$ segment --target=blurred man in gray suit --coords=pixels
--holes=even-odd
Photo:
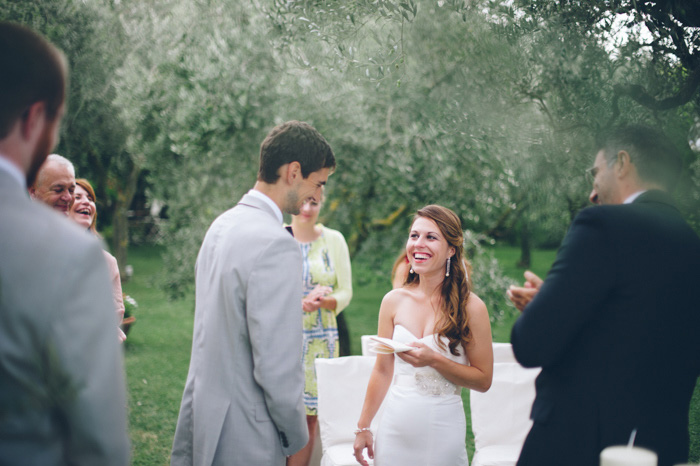
[[[0,402],[0,465],[127,465],[130,457],[126,426],[125,388],[119,343],[114,337],[115,316],[107,268],[99,242],[42,204],[29,199],[26,186],[32,184],[39,168],[56,142],[64,105],[67,71],[66,60],[61,52],[31,30],[11,23],[0,22],[0,214]]]
[[[252,465],[279,466],[285,464],[285,458],[303,448],[309,439],[302,394],[305,379],[301,363],[302,331],[302,261],[300,248],[294,238],[282,227],[283,213],[298,214],[303,203],[310,199],[320,202],[322,189],[335,166],[334,154],[325,139],[312,127],[305,123],[290,121],[272,129],[261,145],[258,179],[254,187],[231,209],[223,213],[212,223],[201,246],[196,265],[196,301],[193,344],[190,365],[173,445],[171,465]]]

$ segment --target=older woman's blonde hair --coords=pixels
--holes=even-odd
[[[78,178],[80,179],[76,179],[76,185],[81,187],[87,191],[89,197],[96,205],[97,203],[95,192],[93,188],[88,180],[83,178]],[[99,235],[96,230],[97,214],[97,209],[95,206],[95,211],[93,217],[92,222],[88,229],[90,231],[94,234]]]

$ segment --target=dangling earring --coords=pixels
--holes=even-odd
[[[446,272],[445,276],[448,277],[449,277],[450,273],[450,267],[451,257],[448,257],[446,265]]]
[[[410,275],[411,274],[414,274],[414,272],[412,268],[412,266],[409,270]]]

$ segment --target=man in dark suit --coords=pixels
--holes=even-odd
[[[511,338],[516,359],[525,367],[543,367],[536,383],[537,393],[531,416],[534,422],[517,465],[557,466],[598,465],[600,451],[609,445],[626,444],[633,430],[637,431],[635,444],[657,452],[660,466],[687,462],[689,440],[688,429],[688,408],[700,369],[700,308],[696,294],[700,262],[700,239],[680,215],[668,195],[678,178],[682,162],[673,144],[660,132],[640,125],[618,129],[600,143],[594,166],[589,171],[594,185],[589,199],[600,206],[583,209],[572,223],[545,282],[527,271],[525,287],[508,289],[509,297],[523,313],[513,327]]]

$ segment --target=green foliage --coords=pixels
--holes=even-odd
[[[429,203],[445,204],[456,210],[470,229],[487,230],[512,203],[511,193],[515,185],[512,166],[521,163],[523,148],[536,128],[542,124],[534,113],[534,107],[515,105],[501,93],[504,89],[491,85],[498,73],[491,73],[480,65],[511,59],[510,52],[488,29],[478,17],[470,18],[466,38],[464,22],[449,11],[432,6],[429,15],[418,15],[409,27],[390,23],[381,26],[387,38],[381,42],[369,34],[361,36],[360,32],[371,28],[369,21],[362,25],[345,50],[356,58],[332,62],[340,69],[321,69],[333,51],[328,45],[301,41],[291,53],[304,56],[309,78],[315,77],[315,99],[327,89],[337,89],[336,80],[345,78],[345,84],[331,108],[332,114],[325,116],[333,132],[331,141],[339,155],[339,167],[330,185],[330,196],[344,199],[327,217],[348,234],[353,251],[373,234],[384,234],[387,226],[376,223],[403,207],[409,211]],[[398,48],[401,66],[393,67],[389,52]],[[400,48],[393,40],[400,32],[402,42]],[[315,110],[316,115],[325,111],[322,107]]]
[[[112,79],[124,55],[124,38],[117,21],[101,3],[87,3],[74,0],[36,0],[24,2],[1,0],[0,5],[0,19],[14,21],[28,26],[40,32],[64,51],[69,63],[70,73],[68,100],[59,143],[56,151],[70,159],[76,167],[77,176],[90,179],[96,191],[100,213],[98,217],[100,229],[109,225],[113,212],[114,192],[125,175],[124,166],[126,154],[124,154],[125,130],[114,102],[115,92]]]
[[[125,217],[130,190],[140,177],[148,199],[168,205],[162,240],[167,246],[164,285],[176,297],[192,286],[194,259],[208,224],[253,185],[259,144],[270,127],[284,120],[298,119],[310,122],[324,134],[336,152],[339,167],[330,180],[323,222],[345,234],[353,257],[366,257],[377,263],[391,261],[415,208],[434,202],[457,211],[465,228],[514,243],[527,240],[535,246],[556,246],[574,214],[585,204],[589,188],[581,175],[593,160],[592,136],[615,121],[644,121],[664,127],[677,140],[684,140],[700,101],[692,87],[697,71],[698,28],[691,21],[694,6],[683,0],[675,0],[671,9],[647,2],[548,2],[525,0],[505,3],[489,0],[367,0],[348,2],[318,0],[237,2],[233,0],[143,2],[134,0],[88,4],[74,0],[17,2],[0,1],[0,9],[47,30],[67,50],[80,79],[65,146],[77,151],[81,172],[94,173],[105,196]],[[681,207],[692,217],[700,204],[697,156],[686,149],[687,165],[693,170],[678,188]],[[124,244],[120,222],[114,225],[115,242]]]
[[[124,314],[124,318],[131,317],[135,314],[134,313],[138,307],[137,301],[132,297],[128,295],[124,294],[123,297],[124,308],[125,308]]]
[[[162,279],[172,297],[180,296],[191,287],[196,254],[207,227],[217,215],[234,205],[242,194],[252,186],[257,169],[257,153],[260,142],[274,120],[274,86],[282,71],[277,67],[272,50],[267,45],[259,14],[249,4],[237,2],[218,2],[214,4],[162,2],[156,6],[135,1],[122,3],[121,12],[126,32],[135,46],[120,70],[118,96],[130,133],[128,144],[130,152],[137,154],[148,172],[149,197],[168,203],[168,218],[161,241],[169,247],[165,257],[168,273]]]
[[[529,234],[532,244],[556,246],[574,214],[585,204],[588,188],[581,174],[591,164],[593,135],[615,117],[611,103],[615,97],[615,85],[631,78],[644,79],[647,68],[643,55],[610,55],[608,29],[587,33],[579,27],[567,28],[569,19],[562,13],[482,2],[333,2],[329,1],[259,2],[259,8],[234,7],[224,0],[205,7],[188,7],[186,24],[168,23],[173,31],[191,31],[185,40],[167,39],[169,54],[153,53],[168,60],[156,82],[168,82],[146,120],[164,126],[163,117],[177,112],[176,125],[152,131],[160,137],[151,157],[159,157],[158,174],[152,174],[153,194],[170,202],[172,234],[165,239],[172,247],[167,257],[170,286],[175,293],[191,282],[194,255],[207,224],[231,202],[222,202],[217,183],[234,183],[234,199],[252,184],[254,148],[271,122],[297,118],[311,122],[329,139],[338,157],[338,169],[329,182],[324,222],[346,234],[353,257],[369,258],[373,268],[392,260],[414,209],[435,202],[455,209],[468,229],[516,241]],[[246,95],[264,99],[247,114],[258,116],[259,125],[244,132],[248,137],[239,151],[250,155],[248,170],[228,171],[217,162],[224,148],[238,146],[241,133],[227,124],[242,114],[240,107],[231,105],[217,118],[219,102],[227,97],[216,84],[223,78],[203,70],[212,60],[218,67],[243,63],[252,56],[262,69],[249,69],[256,85]],[[209,57],[211,37],[233,37],[235,43],[253,31],[258,33],[260,49],[251,45],[228,50],[234,58]],[[626,120],[651,120],[649,112],[628,100],[614,100]],[[236,96],[245,83],[233,78],[225,87]],[[240,10],[249,22],[239,24],[227,15]],[[683,126],[683,121],[666,118],[670,126]],[[187,182],[171,182],[187,172]],[[177,89],[178,102],[166,100]],[[265,106],[275,102],[275,112]],[[206,16],[213,8],[216,18]],[[222,149],[211,152],[211,144]]]
[[[492,251],[488,246],[493,244],[491,238],[469,231],[465,231],[465,250],[471,265],[472,273],[471,280],[473,284],[472,290],[483,300],[487,307],[492,326],[512,320],[518,313],[517,309],[508,300],[505,293],[509,286],[517,283],[513,279],[505,275]]]
[[[140,305],[136,323],[132,328],[125,343],[125,362],[128,388],[129,432],[132,449],[132,465],[137,466],[168,465],[183,390],[188,368],[192,337],[194,303],[191,295],[174,303],[167,300],[161,290],[154,286],[154,282],[162,272],[163,266],[160,256],[161,250],[151,247],[134,249],[132,256],[134,274],[132,279],[123,285],[124,291],[135,298]]]

